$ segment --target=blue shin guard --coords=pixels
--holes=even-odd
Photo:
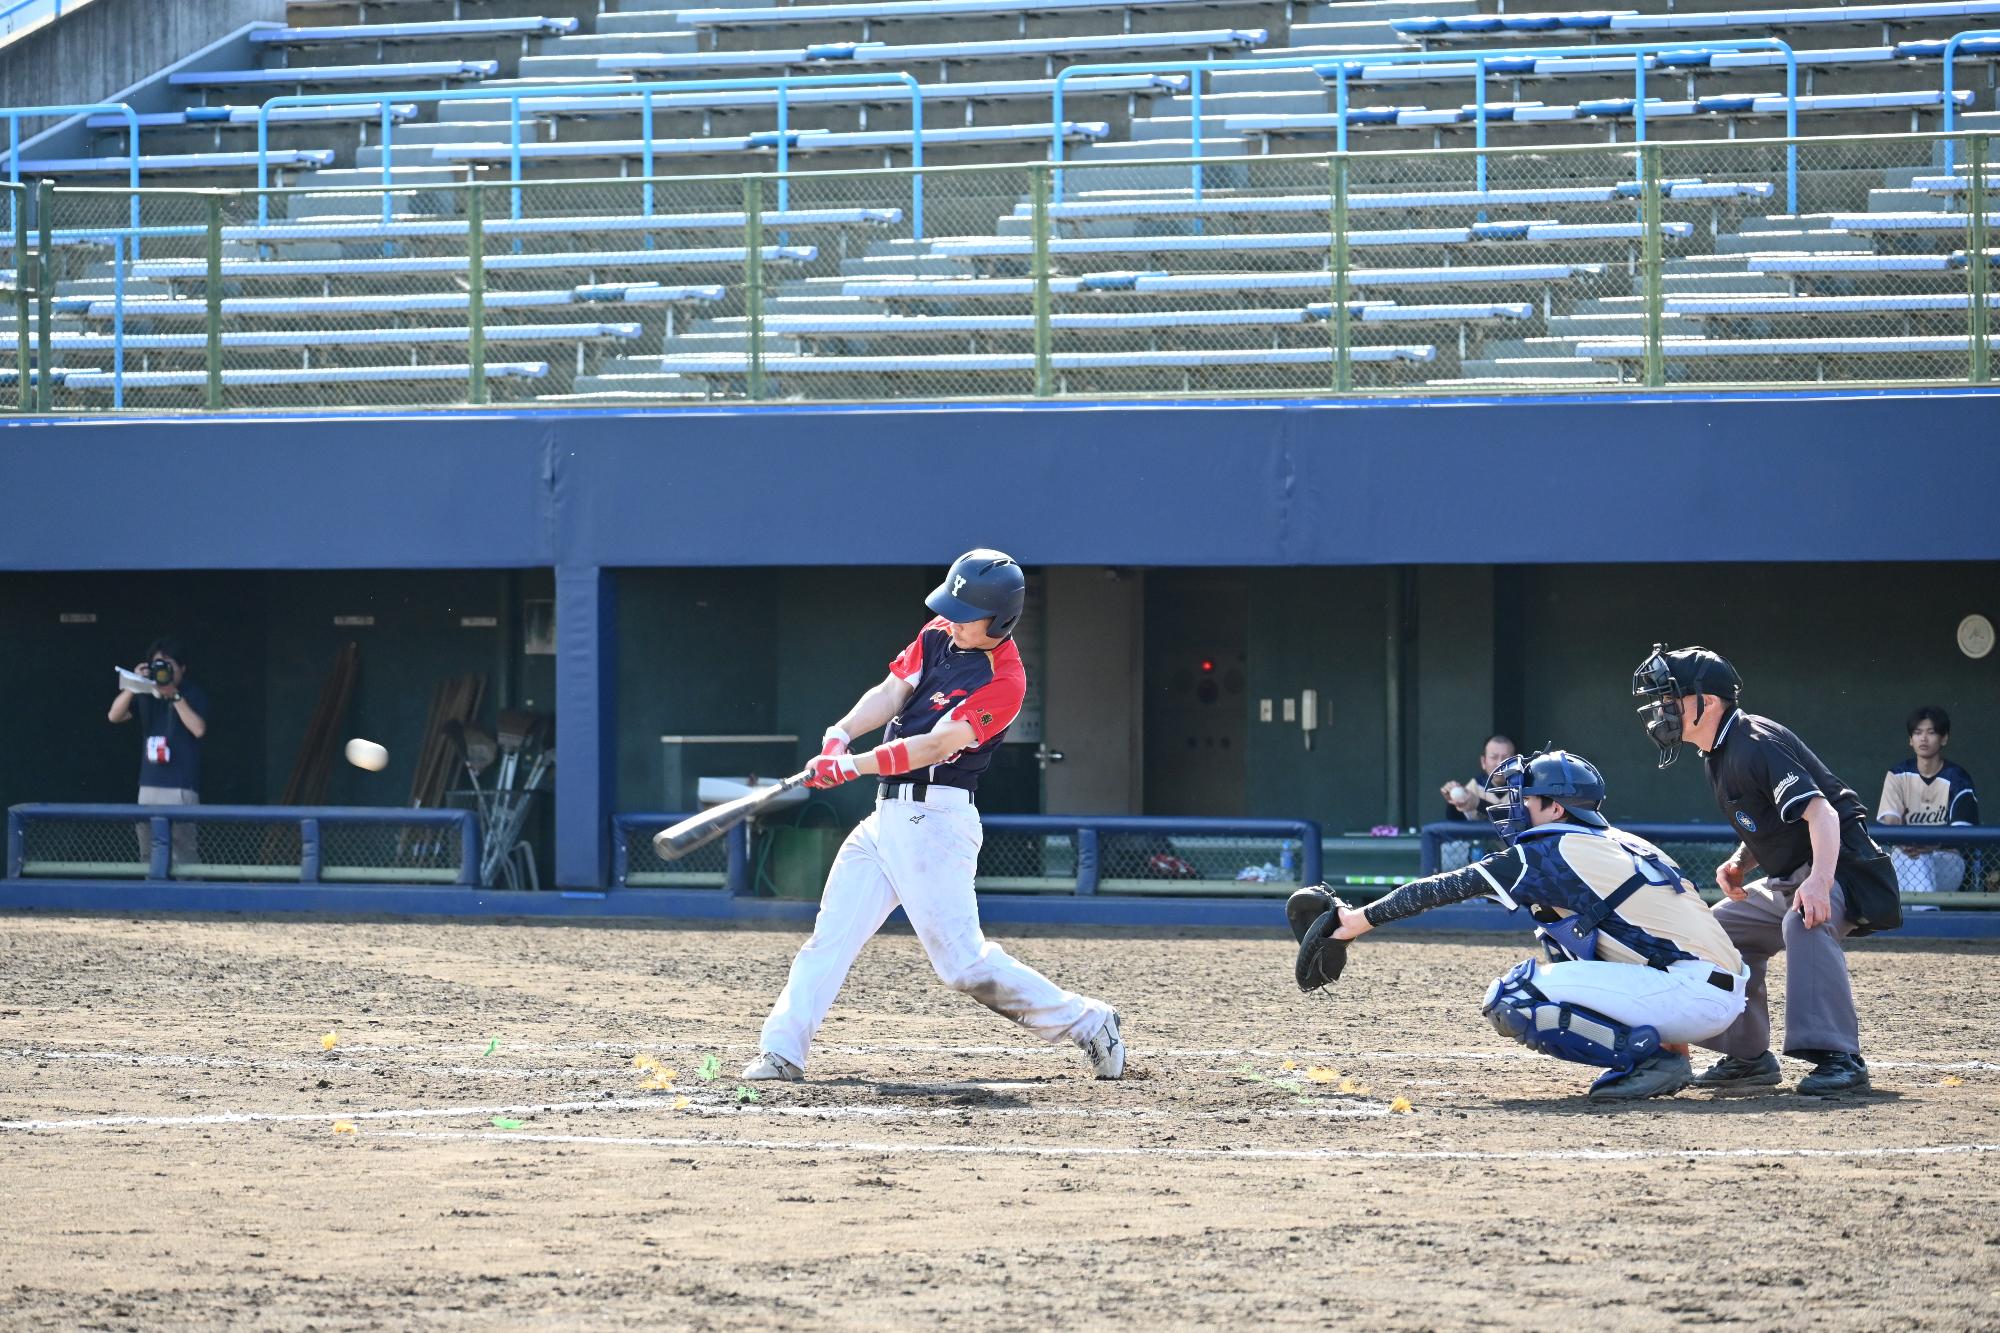
[[[1497,1031],[1539,1052],[1561,1059],[1607,1069],[1593,1087],[1621,1078],[1661,1050],[1659,1032],[1651,1025],[1627,1026],[1587,1008],[1549,999],[1535,983],[1539,963],[1529,958],[1491,985],[1481,1009]]]

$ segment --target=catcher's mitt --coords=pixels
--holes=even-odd
[[[1332,933],[1340,925],[1336,909],[1346,905],[1321,884],[1300,889],[1291,895],[1287,903],[1288,920],[1300,944],[1295,963],[1295,978],[1301,990],[1309,992],[1331,984],[1341,975],[1347,959],[1348,941],[1333,938]]]

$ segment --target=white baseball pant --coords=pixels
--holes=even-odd
[[[1728,1028],[1744,1010],[1747,968],[1736,976],[1735,984],[1728,991],[1715,986],[1708,979],[1718,969],[1701,960],[1676,962],[1664,970],[1631,963],[1592,960],[1552,963],[1537,967],[1533,982],[1549,1000],[1581,1006],[1628,1026],[1650,1025],[1665,1043],[1699,1042]]]
[[[940,979],[1049,1042],[1089,1040],[1113,1012],[1102,1001],[1067,992],[984,937],[978,918],[973,879],[984,834],[976,811],[958,790],[933,786],[925,801],[884,800],[845,839],[828,878],[812,935],[793,962],[786,984],[762,1029],[761,1048],[804,1068],[810,1045],[859,952],[896,906],[901,905]]]

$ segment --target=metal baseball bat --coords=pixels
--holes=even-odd
[[[656,834],[652,840],[653,850],[663,860],[675,860],[704,845],[736,826],[754,817],[762,807],[780,795],[803,784],[809,775],[809,769],[792,775],[772,786],[754,791],[686,819]]]

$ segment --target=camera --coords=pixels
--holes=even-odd
[[[175,668],[172,662],[164,657],[156,656],[144,665],[140,674],[159,687],[168,687],[173,685],[175,677]]]

